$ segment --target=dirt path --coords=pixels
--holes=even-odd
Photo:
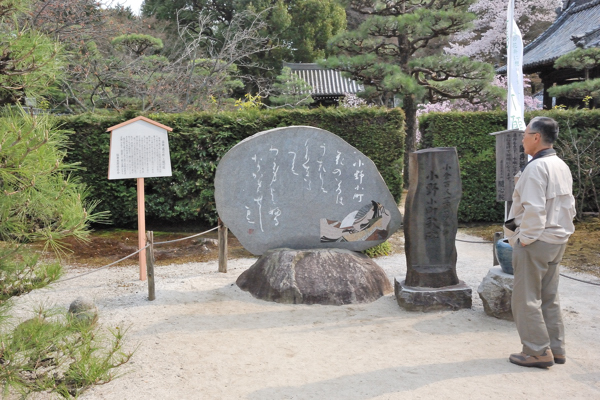
[[[424,313],[407,312],[399,308],[392,293],[370,304],[341,306],[285,305],[260,301],[236,287],[235,278],[255,261],[247,258],[229,261],[229,274],[218,274],[216,262],[182,264],[158,267],[156,271],[156,301],[148,302],[146,283],[138,280],[137,266],[109,269],[16,298],[16,313],[22,316],[38,302],[54,303],[65,307],[78,296],[93,298],[100,309],[100,323],[107,327],[131,325],[128,345],[139,347],[131,362],[125,366],[126,375],[106,385],[95,387],[82,395],[82,399],[246,399],[254,400],[281,399],[337,399],[352,400],[381,399],[589,399],[600,398],[600,288],[561,278],[560,289],[565,319],[568,363],[545,370],[518,367],[507,362],[508,355],[521,349],[514,323],[487,317],[475,290],[492,264],[491,245],[458,242],[458,276],[474,289],[473,308],[456,312]],[[394,275],[404,278],[406,271],[404,254],[375,259],[393,280]],[[82,269],[71,269],[66,277],[80,274]],[[570,273],[581,278],[598,281],[589,275]],[[474,240],[480,239],[459,234],[459,238]]]

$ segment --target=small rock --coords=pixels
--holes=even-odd
[[[504,273],[500,268],[496,267],[490,269],[488,273],[481,283],[478,289],[478,294],[482,300],[485,312],[489,315],[501,319],[513,321],[511,306],[511,302],[514,280],[514,275]]]
[[[73,315],[76,319],[81,320],[86,320],[92,324],[96,322],[98,318],[98,310],[96,306],[93,301],[80,297],[78,297],[70,304],[69,309],[69,313]]]
[[[204,238],[201,242],[202,244],[214,247],[217,247],[218,245],[219,244],[217,239]]]

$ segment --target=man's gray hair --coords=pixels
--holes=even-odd
[[[553,119],[548,117],[535,117],[530,121],[529,126],[531,131],[540,133],[543,142],[547,144],[553,144],[557,140],[559,131],[559,127],[557,122]]]

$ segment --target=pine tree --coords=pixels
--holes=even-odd
[[[272,104],[278,106],[286,106],[290,107],[306,105],[312,102],[312,98],[310,94],[311,86],[292,72],[290,67],[284,67],[280,75],[276,77],[276,81],[273,86],[273,94],[269,98]]]
[[[34,97],[47,90],[56,77],[59,71],[59,61],[57,57],[59,47],[57,43],[41,33],[32,29],[28,24],[27,17],[29,2],[25,0],[6,0],[0,2],[0,106],[17,103],[25,96]]]
[[[338,56],[328,58],[325,66],[347,72],[349,76],[381,92],[401,96],[406,118],[407,130],[405,151],[410,152],[416,149],[417,105],[425,99],[433,103],[449,99],[464,98],[474,103],[482,101],[491,94],[498,95],[499,88],[490,85],[494,75],[493,67],[486,63],[474,61],[466,57],[459,57],[443,54],[442,46],[450,35],[460,32],[469,27],[475,16],[467,11],[474,0],[351,0],[350,7],[354,10],[368,16],[356,31],[347,31],[335,37],[330,44],[332,52]]]
[[[555,62],[554,66],[558,69],[565,68],[573,68],[579,71],[584,71],[584,81],[576,82],[564,85],[551,87],[547,90],[551,97],[564,97],[572,99],[583,99],[589,96],[597,101],[600,97],[600,78],[590,79],[590,70],[600,66],[600,48],[593,47],[585,49],[579,48],[558,58]]]
[[[20,290],[31,289],[33,284],[48,283],[39,273],[45,269],[37,265],[36,260],[29,252],[19,253],[22,243],[39,240],[59,252],[65,248],[61,241],[68,237],[85,238],[90,222],[101,220],[105,215],[92,213],[96,203],[85,201],[85,188],[68,175],[76,166],[62,162],[66,154],[67,139],[66,132],[56,128],[49,115],[34,116],[6,105],[0,111],[0,303]],[[0,62],[0,98],[9,103],[26,93],[30,96],[35,96],[43,90],[42,84],[52,84],[57,65],[53,59],[59,47],[51,39],[20,24],[25,18],[27,3],[20,0],[12,0],[0,5],[0,30],[12,32],[10,37],[0,37],[0,42],[4,47],[4,63]]]

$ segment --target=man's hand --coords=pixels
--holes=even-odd
[[[526,246],[526,244],[520,241],[521,246],[524,247]]]

